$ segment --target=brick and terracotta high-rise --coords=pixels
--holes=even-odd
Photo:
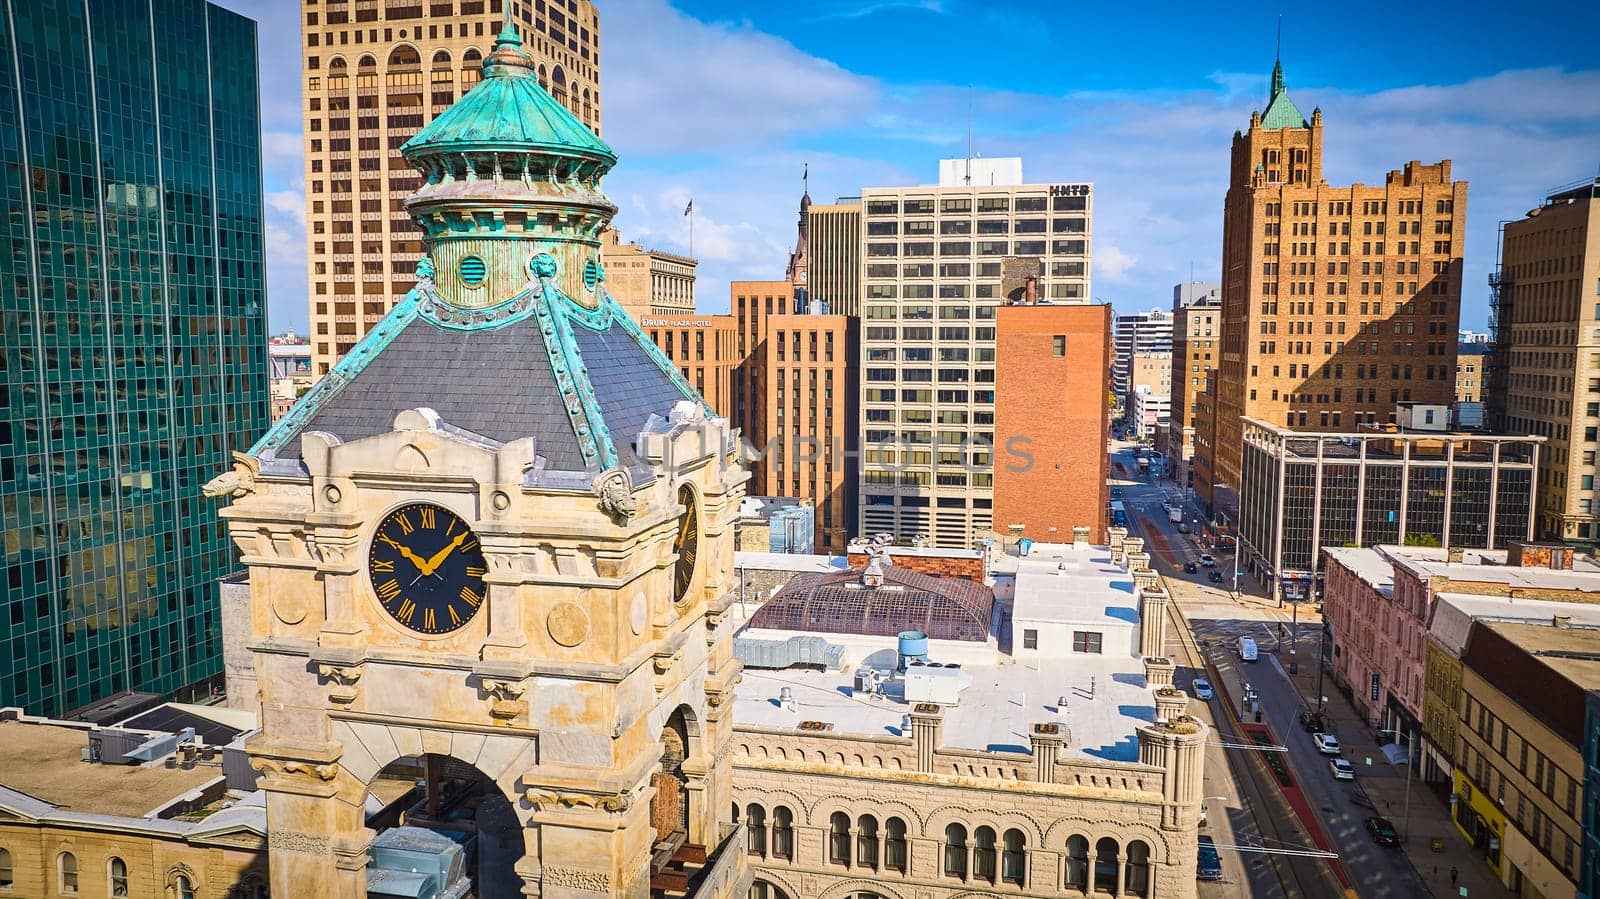
[[[422,185],[422,177],[401,156],[398,147],[477,84],[506,12],[500,0],[301,0],[304,134],[310,318],[314,375],[322,376],[413,286],[415,263],[421,252],[421,233],[404,208],[403,199]],[[510,20],[519,25],[541,85],[598,135],[601,121],[598,11],[590,0],[518,0],[510,3]]]
[[[1453,398],[1467,182],[1451,180],[1451,161],[1425,165],[1414,160],[1388,173],[1381,185],[1330,186],[1323,178],[1323,120],[1319,109],[1307,121],[1286,93],[1281,65],[1274,66],[1267,110],[1252,114],[1248,131],[1234,134],[1223,234],[1222,345],[1216,402],[1215,486],[1238,487],[1242,417],[1308,430],[1349,430],[1390,421],[1397,402],[1450,404]],[[1231,504],[1226,490],[1212,499],[1226,513]]]

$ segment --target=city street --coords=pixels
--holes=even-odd
[[[1403,778],[1403,769],[1393,768],[1379,752],[1345,758],[1357,769],[1356,781],[1335,781],[1327,761],[1297,719],[1305,703],[1287,674],[1290,614],[1251,589],[1247,577],[1239,580],[1244,593],[1236,599],[1227,589],[1233,585],[1233,554],[1216,553],[1216,569],[1224,574],[1219,585],[1208,580],[1208,569],[1197,564],[1203,551],[1191,534],[1181,534],[1163,507],[1172,488],[1152,477],[1140,477],[1127,445],[1113,454],[1113,486],[1119,489],[1134,534],[1146,537],[1146,546],[1205,658],[1216,668],[1232,700],[1240,704],[1245,683],[1258,694],[1261,720],[1288,749],[1283,758],[1294,781],[1301,788],[1350,882],[1362,897],[1407,897],[1431,895],[1400,849],[1375,845],[1365,828],[1365,820],[1375,813],[1363,784],[1381,779]],[[1224,872],[1245,871],[1253,895],[1330,895],[1332,864],[1320,859],[1292,859],[1292,863],[1262,864],[1270,856],[1224,851]],[[1208,757],[1207,792],[1214,781],[1229,783],[1231,796],[1257,795],[1271,807],[1282,795],[1263,765],[1245,763],[1248,751],[1216,748]],[[1274,839],[1260,839],[1259,810],[1230,809],[1229,822],[1248,822],[1236,828],[1237,844],[1287,849],[1316,849],[1308,834],[1296,827]],[[1302,667],[1315,666],[1319,618],[1298,621],[1301,638],[1298,660]],[[1240,636],[1254,638],[1261,652],[1258,663],[1241,663],[1235,650]],[[1212,704],[1213,720],[1226,717],[1221,690]],[[1192,510],[1184,521],[1192,532],[1200,530]],[[1267,815],[1277,828],[1285,826],[1274,807]],[[1259,780],[1242,791],[1235,788],[1241,777]],[[1220,740],[1247,742],[1247,737],[1231,738],[1219,727]],[[1197,562],[1196,573],[1184,574],[1184,562]],[[1230,894],[1201,887],[1201,896]],[[1214,832],[1218,844],[1229,843]]]

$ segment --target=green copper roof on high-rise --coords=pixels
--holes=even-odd
[[[1262,116],[1261,127],[1265,129],[1300,128],[1310,127],[1308,122],[1287,94],[1281,62],[1275,59],[1268,105]]]
[[[484,60],[482,81],[400,147],[408,159],[444,153],[502,152],[517,151],[598,162],[607,170],[618,160],[615,152],[539,84],[533,60],[525,51],[515,27],[508,20],[491,54]]]

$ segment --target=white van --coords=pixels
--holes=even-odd
[[[1237,650],[1241,661],[1248,662],[1254,662],[1258,660],[1258,651],[1257,646],[1254,640],[1247,636],[1243,636],[1238,639]]]

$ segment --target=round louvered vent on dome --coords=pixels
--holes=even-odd
[[[485,280],[487,272],[486,264],[481,258],[474,256],[469,256],[461,261],[459,269],[461,279],[468,287],[474,287],[480,284]]]

